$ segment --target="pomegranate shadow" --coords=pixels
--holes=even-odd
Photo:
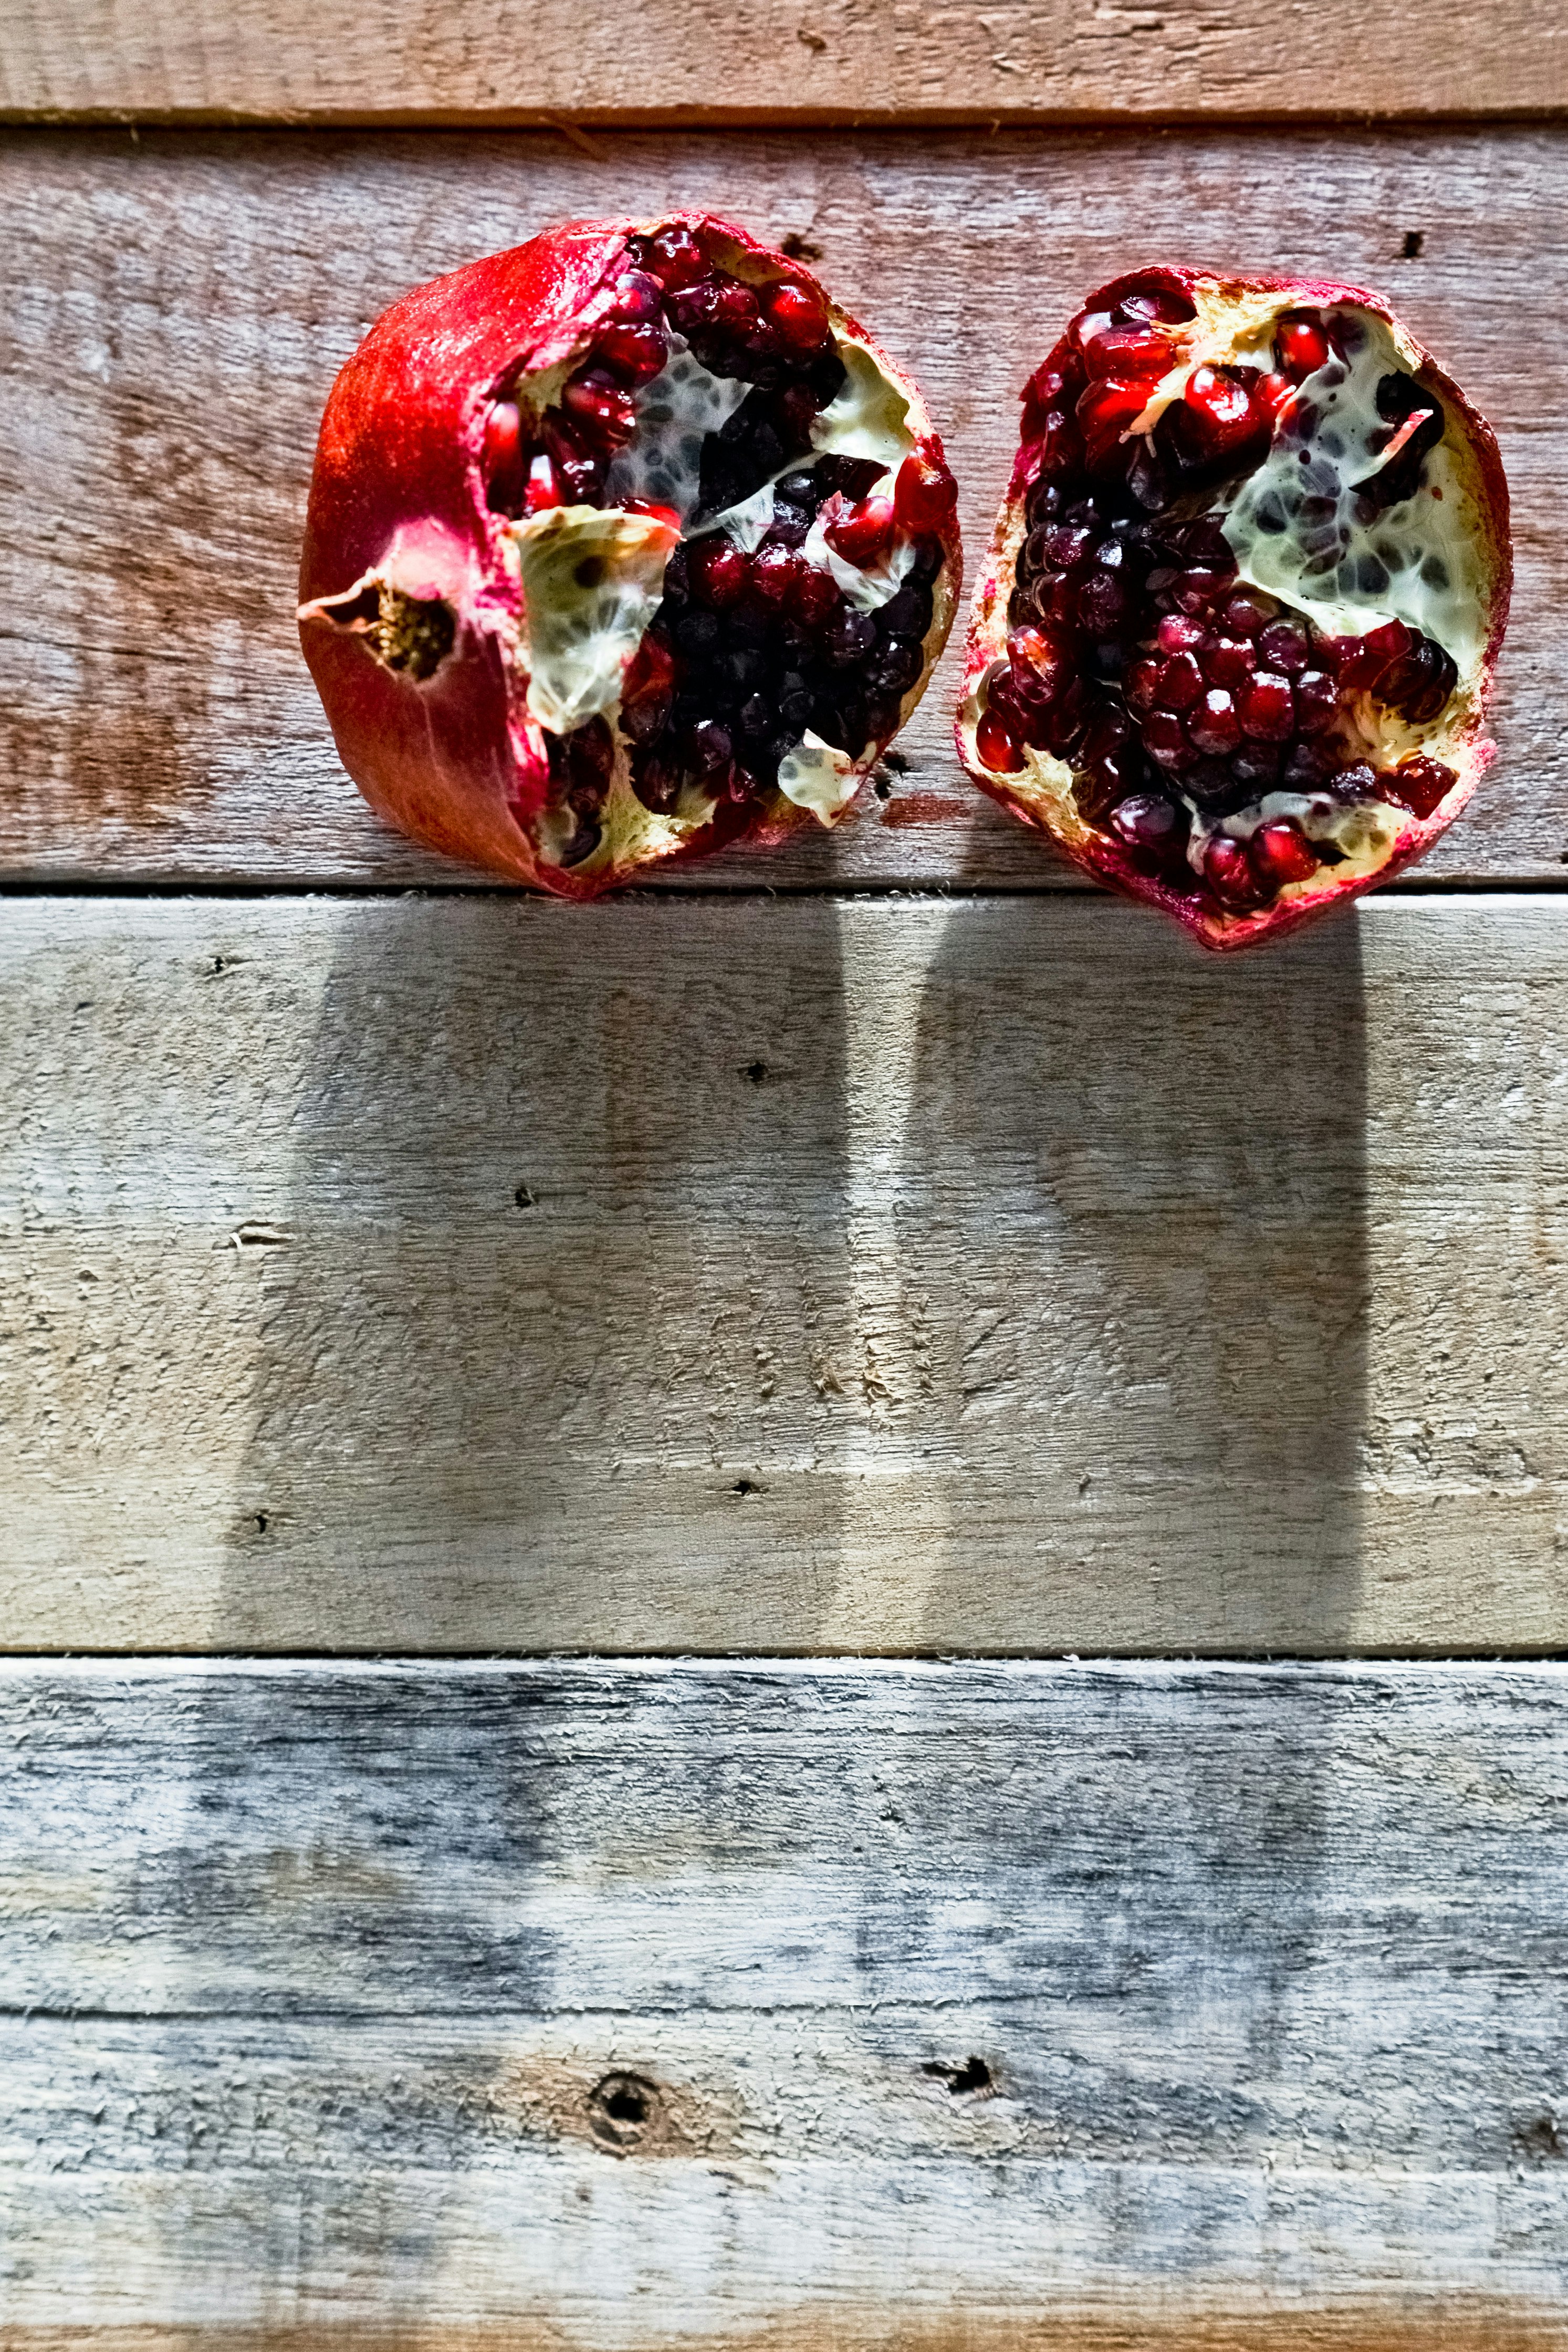
[[[901,1192],[908,1233],[932,1237],[963,1268],[963,1301],[928,1418],[943,1465],[950,1565],[931,1577],[926,1645],[1166,1654],[1332,1653],[1353,1647],[1362,1580],[1360,1464],[1367,1377],[1366,1055],[1359,923],[1343,919],[1248,960],[1207,959],[1152,916],[1101,899],[1035,898],[954,907],[925,977]]]

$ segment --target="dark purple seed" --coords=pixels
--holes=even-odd
[[[847,667],[865,659],[876,645],[876,626],[870,616],[846,606],[825,633],[823,643],[826,658],[833,667]]]

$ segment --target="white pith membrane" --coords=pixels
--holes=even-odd
[[[616,756],[595,848],[569,869],[582,877],[668,853],[710,821],[719,803],[691,778],[668,814],[647,809],[633,789],[629,743],[618,725],[623,677],[662,599],[663,571],[677,544],[723,531],[748,553],[755,551],[773,520],[775,483],[833,455],[871,461],[883,470],[868,495],[890,494],[899,466],[915,446],[908,398],[863,344],[834,326],[833,348],[847,373],[840,394],[811,423],[808,452],[792,456],[749,498],[697,523],[703,447],[754,389],[751,382],[710,373],[680,334],[667,326],[669,356],[663,370],[635,394],[636,428],[607,468],[605,508],[574,505],[500,525],[523,583],[523,619],[509,658],[528,676],[527,711],[546,730],[562,736],[598,716],[611,725]],[[805,730],[801,744],[779,763],[777,793],[831,826],[853,797],[862,761]],[[825,543],[820,513],[800,553],[832,578],[856,610],[873,612],[893,596],[916,558],[913,539],[896,534],[882,562],[870,570],[852,566]],[[526,410],[542,415],[592,339],[591,318],[572,360],[518,380],[516,396]],[[546,808],[531,827],[542,854],[558,864],[577,823],[568,808]],[[714,253],[721,267],[757,286],[778,282],[737,248]],[[679,534],[610,503],[632,498],[670,508],[681,519]],[[924,651],[946,623],[938,583]],[[922,688],[923,675],[900,700],[900,723]],[[763,807],[775,797],[764,789],[756,797]]]
[[[1363,523],[1353,515],[1354,491],[1391,458],[1391,425],[1375,405],[1378,383],[1388,374],[1416,375],[1420,356],[1387,322],[1358,305],[1336,304],[1319,312],[1343,349],[1297,387],[1263,458],[1229,498],[1193,509],[1217,519],[1237,562],[1235,587],[1252,586],[1274,598],[1283,617],[1309,621],[1328,636],[1363,636],[1392,619],[1436,642],[1455,662],[1458,684],[1433,719],[1413,723],[1359,688],[1342,697],[1339,731],[1347,761],[1363,758],[1377,771],[1419,752],[1442,761],[1465,782],[1476,764],[1466,741],[1479,708],[1489,624],[1483,551],[1489,543],[1478,466],[1455,412],[1422,384],[1423,398],[1444,414],[1444,438],[1426,455],[1416,494]],[[1157,790],[1185,809],[1191,824],[1187,863],[1201,876],[1206,845],[1217,832],[1246,841],[1264,824],[1293,817],[1310,841],[1332,846],[1340,860],[1276,891],[1272,907],[1308,898],[1379,871],[1415,821],[1406,810],[1375,800],[1346,804],[1325,791],[1269,790],[1242,809],[1221,816],[1201,810],[1168,772]],[[1242,293],[1200,283],[1189,289],[1197,318],[1169,331],[1180,339],[1180,361],[1159,382],[1122,442],[1152,434],[1199,366],[1272,368],[1276,321],[1301,304],[1292,291]],[[1022,742],[1023,772],[987,771],[1072,846],[1104,837],[1078,810],[1071,761]],[[994,651],[1005,651],[1010,592],[1028,524],[1022,495],[997,552]],[[985,672],[968,692],[960,719],[975,766],[974,729],[984,709]],[[1331,514],[1300,512],[1307,498],[1333,500]],[[1226,908],[1226,920],[1242,924],[1257,916]]]

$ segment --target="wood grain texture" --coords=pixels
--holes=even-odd
[[[8,1265],[0,1355],[9,1444],[0,1628],[9,1647],[202,1649],[1426,1652],[1564,1648],[1563,1037],[1568,1032],[1568,908],[1560,900],[1386,900],[1235,968],[1214,963],[1145,913],[1090,900],[631,900],[588,909],[479,898],[397,902],[14,901],[0,952],[8,1005],[0,1087],[23,1109],[4,1198]]]
[[[1561,1667],[635,1666],[130,1667],[100,1663],[0,1672],[0,2193],[7,2216],[4,2337],[16,2346],[498,2347],[605,2352],[681,2345],[792,2352],[1403,2352],[1568,2344],[1568,2084],[1563,2029],[1568,1890],[1568,1675]]]
[[[1383,286],[1499,425],[1514,493],[1521,577],[1500,706],[1502,754],[1476,806],[1421,871],[1434,880],[1561,881],[1568,854],[1568,775],[1558,617],[1568,591],[1568,436],[1547,321],[1568,309],[1568,262],[1550,230],[1568,197],[1563,139],[1541,129],[1444,129],[1426,132],[1294,131],[963,137],[605,138],[589,157],[559,138],[20,134],[1,142],[0,374],[9,429],[0,448],[0,874],[71,881],[104,877],[364,885],[471,883],[468,870],[420,854],[379,824],[344,779],[299,653],[292,615],[303,499],[321,409],[334,373],[376,311],[410,285],[564,216],[696,203],[736,214],[772,237],[803,236],[830,281],[918,373],[954,454],[972,565],[987,537],[1016,435],[1016,391],[1087,288],[1157,250]],[[900,747],[910,768],[843,830],[774,858],[736,857],[693,871],[705,887],[939,886],[1058,888],[1073,876],[962,778],[950,749],[956,645]],[[1419,260],[1400,258],[1408,232],[1426,239]]]
[[[658,0],[633,12],[542,0],[522,27],[500,0],[265,0],[265,5],[195,10],[161,0],[6,0],[0,6],[0,117],[163,121],[534,122],[554,111],[584,121],[988,121],[1145,116],[1469,116],[1562,111],[1568,104],[1562,26],[1521,0],[1493,0],[1482,24],[1456,5],[1389,12],[1372,44],[1354,0],[1319,0],[1308,21],[1289,0],[1247,0],[1218,9],[1194,0],[1088,10],[1063,0],[905,7],[894,0],[737,1],[720,20],[692,0]]]

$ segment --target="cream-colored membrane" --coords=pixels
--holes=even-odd
[[[661,601],[663,569],[677,540],[652,519],[585,507],[555,509],[513,527],[527,612],[517,656],[530,673],[529,709],[549,730],[562,734],[600,714],[616,727],[616,756],[598,847],[574,870],[588,877],[606,866],[669,850],[710,820],[716,803],[693,784],[668,815],[647,810],[632,788],[628,748],[616,725],[624,671]],[[724,530],[749,552],[758,546],[773,518],[774,480],[723,513],[688,529],[699,504],[702,442],[728,421],[752,386],[707,371],[679,335],[672,333],[668,365],[637,394],[637,430],[607,470],[606,499],[644,500],[674,509],[684,539]],[[791,458],[773,480],[830,455],[860,457],[882,467],[884,490],[914,445],[907,399],[859,340],[840,334],[836,346],[847,373],[842,392],[812,423],[810,456]],[[800,748],[781,764],[778,793],[831,826],[853,795],[855,761],[807,732]],[[896,539],[882,563],[869,571],[848,565],[822,540],[820,520],[802,551],[831,574],[855,609],[872,612],[891,597],[914,562],[913,542]],[[556,398],[573,361],[520,384],[519,398],[536,412]],[[545,855],[558,857],[572,835],[572,823],[545,819],[540,828]]]

